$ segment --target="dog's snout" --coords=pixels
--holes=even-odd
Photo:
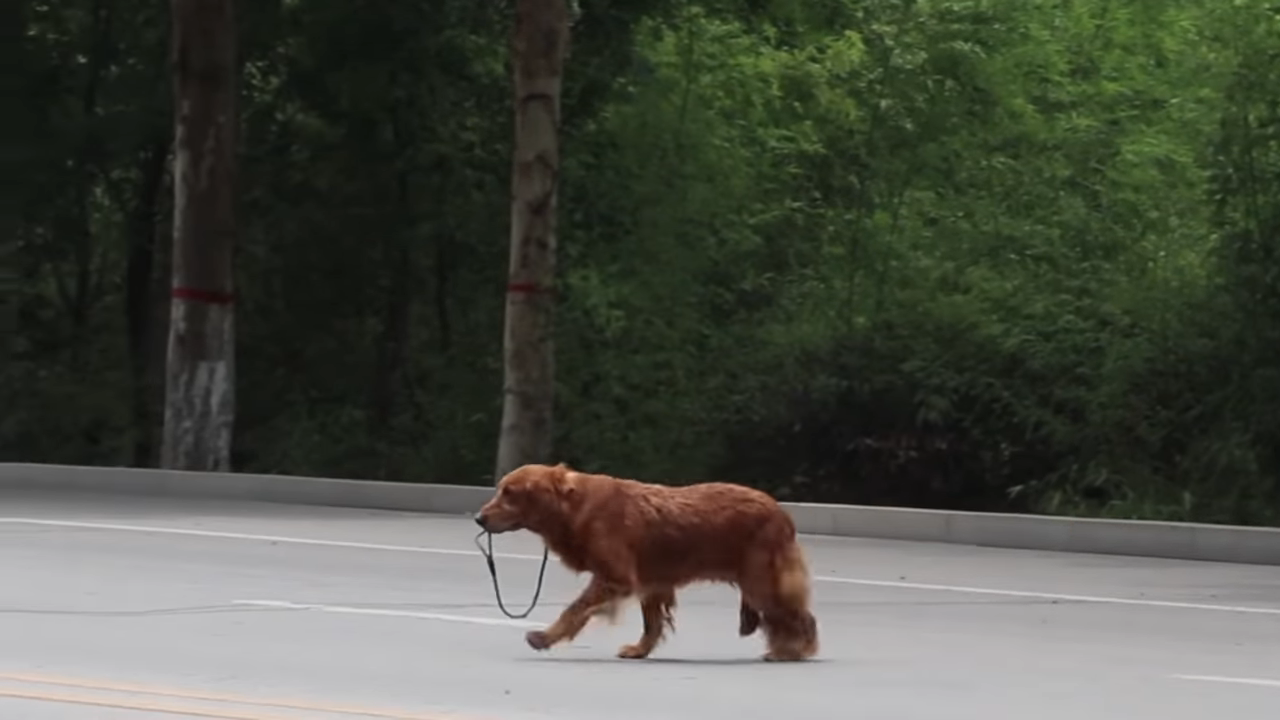
[[[484,514],[477,513],[474,518],[475,523],[482,529],[488,529],[487,524],[487,518]]]

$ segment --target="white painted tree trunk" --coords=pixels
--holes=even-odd
[[[504,330],[504,398],[494,481],[521,464],[549,461],[552,450],[554,386],[553,287],[555,277],[557,184],[560,165],[559,148],[560,106],[563,67],[571,37],[566,0],[517,0],[511,51],[514,91],[515,133],[512,172],[512,198],[509,273]]]
[[[235,408],[234,317],[232,270],[235,237],[234,186],[236,127],[236,35],[232,0],[172,0],[172,50],[175,114],[174,205],[171,312],[167,355],[165,412],[161,467],[188,470],[229,470]]]

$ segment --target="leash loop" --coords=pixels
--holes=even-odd
[[[485,558],[492,581],[496,600],[501,611],[508,617],[514,619],[522,619],[527,617],[535,608],[539,598],[543,583],[544,575],[548,560],[549,548],[544,545],[544,552],[533,598],[528,608],[520,614],[514,614],[505,608],[501,595],[492,546],[493,540],[493,534],[483,530],[473,540]],[[487,535],[488,547],[481,545],[480,540],[481,535]]]

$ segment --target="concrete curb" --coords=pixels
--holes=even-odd
[[[909,508],[785,503],[802,532],[812,534],[961,544],[1017,549],[1122,555],[1254,564],[1280,565],[1280,528],[1009,514],[927,510]]]
[[[804,534],[961,544],[1017,549],[1144,556],[1174,559],[1280,565],[1280,528],[1094,519],[805,503],[783,503]],[[0,491],[43,491],[94,492],[267,502],[452,514],[471,514],[493,494],[490,487],[389,482],[232,473],[207,473],[125,468],[0,463]]]
[[[211,473],[132,468],[0,463],[0,492],[8,490],[90,492],[249,501],[451,514],[471,514],[493,494],[489,487],[373,481],[239,473]]]

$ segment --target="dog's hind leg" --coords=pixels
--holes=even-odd
[[[744,595],[742,598],[740,606],[740,617],[739,636],[746,637],[752,634],[759,628],[761,621],[761,616],[758,610],[751,606]]]
[[[643,616],[643,635],[637,643],[624,646],[618,651],[618,658],[639,659],[647,657],[663,638],[666,629],[674,630],[673,612],[676,602],[674,591],[668,589],[644,594],[640,602]]]

